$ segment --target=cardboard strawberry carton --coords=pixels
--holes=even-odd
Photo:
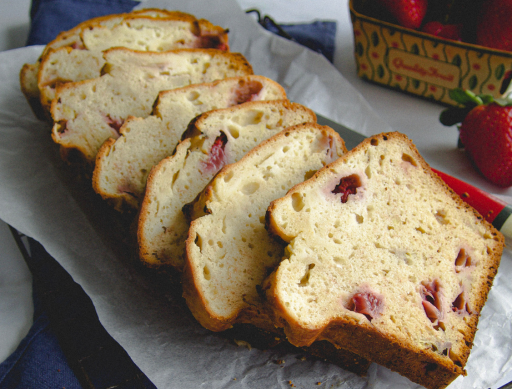
[[[455,88],[463,88],[478,94],[488,94],[498,97],[502,94],[512,70],[512,52],[494,49],[469,43],[437,37],[417,30],[409,29],[367,14],[363,14],[367,1],[363,0],[350,0],[350,11],[354,34],[355,54],[358,76],[363,79],[447,105],[457,105],[449,96],[449,91]]]

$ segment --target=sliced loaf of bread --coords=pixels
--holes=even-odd
[[[114,48],[104,52],[106,63],[102,77],[74,83],[67,83],[57,88],[57,97],[53,102],[51,111],[54,124],[52,131],[52,139],[61,146],[61,153],[64,159],[70,160],[68,154],[70,150],[76,150],[81,158],[93,166],[99,148],[109,138],[118,138],[121,126],[129,116],[146,117],[151,113],[155,101],[160,91],[172,89],[188,85],[213,81],[230,77],[243,76],[252,74],[252,67],[241,54],[220,51],[213,49],[183,49],[159,53],[138,51],[122,48]]]
[[[37,117],[43,120],[47,120],[48,116],[41,106],[41,98],[38,83],[38,76],[41,63],[50,52],[62,48],[82,50],[83,54],[75,54],[76,57],[88,57],[87,51],[101,51],[116,46],[123,46],[140,50],[148,50],[144,45],[145,41],[156,41],[161,42],[164,37],[162,33],[176,31],[175,48],[196,47],[214,47],[227,49],[227,32],[203,19],[198,20],[192,15],[177,11],[170,11],[158,9],[143,9],[128,13],[109,15],[90,19],[81,23],[70,30],[61,32],[55,39],[46,45],[41,56],[35,64],[25,64],[20,71],[20,81],[21,89]],[[67,82],[72,80],[66,72],[71,72],[80,64],[75,62],[60,70],[64,72],[59,78],[54,72],[55,80]],[[94,69],[99,71],[102,60],[98,55],[94,55],[95,59],[85,59],[86,63],[81,64],[83,73],[91,73],[83,67],[94,65]],[[146,33],[138,34],[135,29],[139,28]],[[159,51],[172,49],[163,45]],[[46,64],[56,67],[51,61],[45,60]],[[168,45],[171,41],[168,37],[164,40]],[[179,36],[183,36],[183,42],[180,42]],[[143,40],[135,39],[136,34]],[[53,77],[50,71],[48,77]],[[163,19],[159,23],[156,19]],[[133,38],[128,41],[127,36]]]
[[[114,47],[124,47],[135,50],[157,52],[186,48],[213,48],[228,51],[227,32],[220,27],[214,26],[206,20],[197,20],[189,15],[178,15],[174,17],[160,18],[155,18],[144,16],[125,18],[117,24],[110,26],[97,25],[81,31],[81,36],[82,47],[78,48],[68,46],[50,50],[42,58],[38,74],[38,86],[42,106],[48,110],[55,95],[56,86],[68,82],[81,81],[99,77],[105,61],[101,52]]]
[[[171,266],[181,271],[184,265],[185,245],[189,224],[182,210],[183,206],[192,201],[224,165],[237,161],[255,146],[289,126],[316,121],[316,115],[304,106],[284,100],[249,102],[234,107],[207,112],[195,119],[191,127],[190,133],[200,134],[192,138],[187,138],[178,145],[174,155],[163,160],[152,169],[147,181],[147,185],[139,213],[138,234],[139,256],[146,265],[152,267]]]
[[[286,93],[279,84],[263,76],[244,76],[246,77],[229,78],[211,83],[196,84],[189,86],[161,92],[154,107],[152,115],[145,118],[128,118],[119,130],[120,136],[117,140],[110,137],[102,146],[97,155],[93,177],[93,188],[105,199],[111,202],[116,209],[138,208],[150,169],[164,158],[172,155],[178,143],[191,120],[202,113],[212,110],[229,107],[249,101],[286,99]]]
[[[267,309],[262,292],[262,282],[279,263],[284,253],[284,245],[270,236],[265,229],[265,215],[270,202],[286,194],[288,189],[310,177],[318,170],[338,158],[346,151],[343,141],[333,129],[313,123],[309,123],[288,128],[253,149],[238,162],[224,167],[199,195],[189,209],[191,223],[186,244],[186,260],[182,279],[185,299],[194,316],[205,328],[215,331],[227,330],[236,322],[247,323],[271,330],[274,326],[272,319],[272,312]]]
[[[499,265],[504,243],[503,236],[452,191],[434,174],[407,137],[397,132],[373,136],[304,183],[297,185],[282,198],[272,202],[267,215],[267,228],[288,243],[285,258],[265,283],[266,296],[290,342],[298,346],[310,345],[315,340],[324,339],[389,368],[430,389],[444,388],[460,374],[465,374],[464,368],[473,342],[479,316]],[[208,235],[202,237],[202,246],[207,247]]]

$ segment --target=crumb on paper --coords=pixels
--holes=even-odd
[[[251,344],[247,342],[242,340],[238,340],[234,339],[234,342],[240,347],[245,347],[249,349],[250,350],[252,350],[252,348]]]

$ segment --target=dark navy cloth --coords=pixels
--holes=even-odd
[[[30,388],[51,389],[62,387],[69,389],[78,389],[82,387],[68,364],[56,337],[52,329],[49,325],[49,320],[36,294],[33,294],[34,306],[34,319],[33,324],[29,332],[12,355],[0,365],[0,388],[19,389]]]
[[[18,233],[12,230],[33,277],[33,291],[34,311],[33,324],[29,332],[11,356],[0,365],[0,389],[53,389],[57,388],[76,389],[84,388],[155,389],[154,385],[133,362],[123,348],[111,337],[100,323],[91,300],[83,290],[61,266],[34,240],[28,239],[29,248],[23,245]],[[46,44],[55,38],[60,31],[67,30],[88,19],[109,14],[128,12],[140,3],[130,0],[33,0],[31,10],[31,26],[27,45]],[[336,22],[318,22],[295,25],[279,25],[267,16],[258,22],[266,29],[302,44],[325,55],[332,62]]]
[[[38,242],[28,238],[28,248],[23,243],[17,232],[13,232],[33,277],[34,323],[29,332],[12,355],[0,365],[0,388],[17,389],[89,388],[100,389],[114,388],[119,389],[157,389],[134,363],[126,352],[108,333],[100,322],[93,304],[91,300],[84,291],[61,266],[56,260],[52,258]]]
[[[316,21],[311,23],[289,24],[278,24],[268,15],[263,16],[256,10],[249,10],[248,13],[256,13],[259,24],[269,31],[308,47],[312,50],[324,55],[331,63],[333,61],[335,46],[335,39],[337,24],[333,21]]]
[[[297,42],[309,48],[322,54],[332,63],[335,49],[336,22],[328,21],[316,21],[312,23],[295,24],[291,25],[287,24],[281,24],[280,27]],[[276,32],[270,26],[269,31]]]
[[[140,3],[132,0],[33,0],[32,2],[30,15],[31,19],[31,26],[27,42],[27,45],[45,45],[56,37],[59,32],[71,29],[79,23],[92,18],[109,14],[129,12]]]

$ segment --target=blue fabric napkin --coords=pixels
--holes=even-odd
[[[0,365],[0,388],[17,389],[91,388],[100,389],[114,388],[133,389],[157,389],[134,363],[124,349],[109,335],[100,322],[92,301],[83,290],[61,266],[56,260],[51,257],[39,243],[29,238],[27,248],[23,243],[18,233],[13,230],[13,234],[32,274],[33,282],[34,322],[29,332],[12,355]]]
[[[323,55],[332,63],[335,49],[336,22],[332,21],[316,21],[311,23],[289,24],[279,24],[267,15],[262,16],[257,9],[253,9],[245,11],[250,14],[255,14],[258,22],[262,27],[274,33],[303,45]]]
[[[27,45],[45,45],[55,38],[59,32],[71,29],[79,23],[92,18],[117,13],[130,12],[140,2],[131,0],[33,0],[32,2],[30,15],[31,19],[31,26],[27,42]]]
[[[12,355],[0,365],[0,389],[52,389],[56,388],[77,389],[81,388],[154,389],[154,385],[133,362],[125,351],[107,332],[99,321],[93,303],[83,290],[61,266],[34,240],[28,238],[29,248],[23,245],[17,232],[12,230],[33,276],[33,293],[34,311],[33,324],[29,332]],[[60,31],[67,30],[88,19],[109,14],[130,12],[139,2],[131,0],[33,0],[31,10],[31,25],[27,45],[46,44],[55,38]],[[270,31],[300,43],[324,55],[332,62],[336,22],[318,22],[295,25],[279,25],[267,16],[262,18],[256,10],[261,25]]]

